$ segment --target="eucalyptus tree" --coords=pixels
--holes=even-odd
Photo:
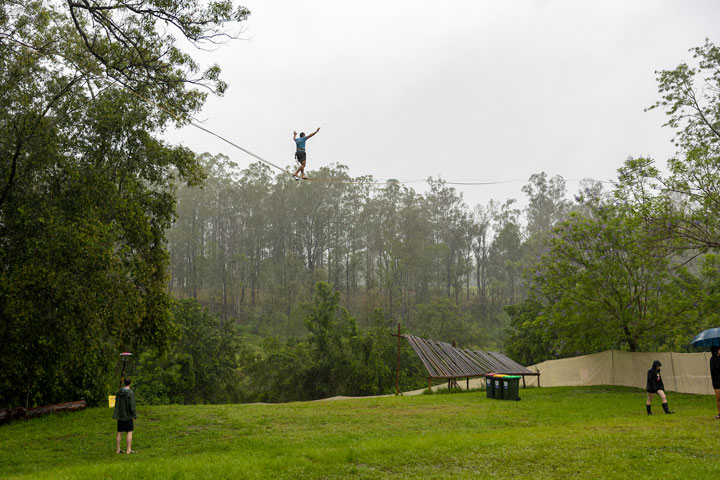
[[[369,201],[365,210],[367,219],[366,224],[370,226],[366,234],[367,255],[365,270],[368,294],[372,296],[373,287],[378,286],[380,305],[371,304],[371,308],[382,306],[391,318],[399,313],[399,308],[402,304],[403,292],[407,277],[407,262],[410,256],[406,252],[406,248],[415,248],[417,242],[403,243],[405,236],[408,232],[403,232],[403,209],[412,207],[417,202],[417,197],[411,190],[397,182],[391,182],[378,191],[376,195]]]
[[[401,289],[401,298],[400,318],[406,322],[410,321],[413,311],[412,306],[417,303],[429,300],[434,294],[431,290],[432,254],[432,222],[428,216],[425,200],[418,194],[412,190],[406,189],[400,199],[399,212],[399,234],[393,247],[400,260],[399,274]]]
[[[491,315],[501,311],[504,305],[516,303],[519,299],[519,283],[521,278],[522,244],[522,231],[519,218],[520,210],[513,205],[517,202],[513,199],[508,199],[495,210],[493,220],[493,229],[495,234],[490,249],[491,267],[491,276],[493,280],[493,289]]]
[[[558,175],[549,178],[545,172],[531,175],[527,184],[522,187],[522,191],[526,194],[528,202],[526,209],[527,221],[526,231],[528,237],[540,232],[550,232],[555,224],[565,218],[569,211],[571,203],[566,197],[567,193],[564,179]]]
[[[266,201],[268,211],[267,238],[267,244],[269,259],[267,266],[271,280],[267,283],[271,293],[277,302],[279,314],[288,317],[297,303],[307,297],[305,264],[302,259],[302,252],[298,245],[296,225],[296,204],[299,185],[288,175],[280,173],[274,179],[269,196]],[[304,330],[304,326],[300,323],[297,327],[297,333],[301,334]]]
[[[341,241],[343,242],[342,251],[345,257],[344,261],[345,287],[343,300],[349,310],[354,311],[360,310],[360,292],[363,279],[362,275],[365,262],[366,250],[366,239],[363,232],[369,227],[364,222],[367,218],[364,212],[373,188],[370,177],[358,177],[346,186],[344,195],[345,217],[342,230]],[[361,319],[369,323],[372,312],[368,309]]]
[[[319,181],[308,181],[302,182],[298,185],[293,197],[294,201],[290,208],[293,213],[293,248],[299,253],[308,272],[313,276],[317,269],[324,267],[329,238],[329,226],[334,216],[334,203],[339,196],[338,191],[342,188],[341,184],[332,183],[328,181],[334,176],[332,171],[326,167],[315,173]]]
[[[170,253],[170,290],[177,295],[183,297],[191,297],[197,299],[206,281],[205,277],[207,268],[206,251],[207,232],[208,224],[207,219],[210,215],[210,202],[207,198],[213,194],[213,186],[212,171],[208,165],[213,161],[213,157],[208,154],[202,154],[197,158],[204,172],[203,187],[181,183],[177,185],[176,196],[176,217],[167,235],[168,248]]]
[[[267,202],[271,192],[272,186],[271,170],[266,164],[254,163],[248,169],[244,170],[236,184],[236,190],[229,193],[228,206],[233,212],[233,226],[229,240],[234,244],[231,255],[240,271],[238,278],[242,292],[247,284],[250,290],[250,302],[253,306],[259,301],[259,297],[263,289],[263,280],[265,276],[263,271],[264,263],[268,256],[268,226],[271,216]],[[241,294],[240,303],[244,301],[244,294]]]
[[[438,287],[442,286],[447,297],[455,297],[456,302],[458,301],[463,281],[470,271],[469,266],[466,262],[466,252],[470,247],[468,236],[469,222],[467,211],[467,207],[462,198],[462,194],[440,180],[429,180],[430,190],[426,196],[427,211],[433,228],[433,240],[439,266],[438,271]]]
[[[327,281],[336,289],[340,291],[345,290],[345,284],[347,277],[347,269],[346,260],[349,254],[347,238],[349,234],[351,222],[357,212],[353,212],[349,201],[351,197],[350,192],[354,180],[349,176],[347,167],[343,165],[331,165],[330,168],[321,170],[320,175],[316,181],[326,184],[322,186],[331,194],[332,215],[326,226],[328,242],[323,263],[327,274]]]
[[[471,228],[472,248],[474,258],[475,272],[475,281],[478,291],[477,297],[480,307],[480,312],[483,316],[487,316],[488,290],[489,276],[488,272],[489,266],[489,254],[492,237],[492,219],[495,213],[496,203],[491,200],[486,207],[478,205],[474,208]]]

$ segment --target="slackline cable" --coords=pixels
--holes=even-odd
[[[192,115],[187,114],[189,124],[225,142],[235,148],[289,175],[294,176],[290,171],[240,146],[217,133],[200,125],[197,120]],[[380,179],[372,181],[347,181],[324,179],[308,179],[316,182],[332,184],[384,185],[395,183],[403,184],[425,182],[425,179],[402,180],[394,179]],[[119,85],[138,98],[147,103],[154,106],[174,118],[177,122],[181,123],[185,120],[178,115],[114,79],[102,77],[96,77],[94,78],[104,80],[112,84]],[[444,184],[472,186],[492,185],[521,182],[525,182],[528,180],[511,179],[513,180],[469,181],[449,181],[440,179]],[[58,52],[53,52],[73,64],[75,64],[62,54]],[[602,181],[591,179],[586,179],[589,180],[604,183],[614,183],[611,181]],[[583,181],[576,179],[562,179],[565,181]],[[79,69],[88,75],[89,72]],[[23,47],[28,48],[25,44]]]
[[[219,134],[211,130],[200,125],[194,117],[188,114],[190,125],[211,135],[225,142],[235,148],[289,175],[294,176],[292,172],[240,146]],[[385,180],[381,179],[373,181],[349,181],[325,179],[317,179],[309,178],[308,180],[330,184],[386,185],[394,183],[406,184],[411,183],[426,182],[424,179],[405,180],[389,179]],[[522,182],[527,182],[527,180],[511,179],[512,180],[470,181],[450,181],[442,180],[443,184],[454,185],[476,186],[493,185]],[[137,92],[121,84],[125,89],[140,99],[168,114],[180,123],[184,120],[179,116]],[[577,179],[564,179],[564,181],[582,181]],[[603,183],[613,183],[610,181],[597,181]]]

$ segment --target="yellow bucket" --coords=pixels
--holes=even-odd
[[[115,406],[116,396],[109,396],[108,398],[109,404],[109,408],[114,408]]]

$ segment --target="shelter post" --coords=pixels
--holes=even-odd
[[[398,323],[397,344],[397,357],[396,380],[396,394],[400,395],[399,394],[399,385],[400,363],[400,356],[401,332],[401,328],[400,323]]]

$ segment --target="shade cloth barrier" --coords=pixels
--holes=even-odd
[[[532,371],[537,371],[541,374],[540,387],[594,385],[618,385],[635,387],[644,389],[646,385],[647,373],[655,359],[662,363],[662,378],[667,391],[697,394],[714,394],[710,378],[709,362],[711,354],[707,352],[699,353],[684,353],[664,352],[660,353],[630,352],[612,350],[595,354],[556,360],[551,360],[527,367]],[[527,377],[527,386],[538,387],[538,380],[534,377]]]

